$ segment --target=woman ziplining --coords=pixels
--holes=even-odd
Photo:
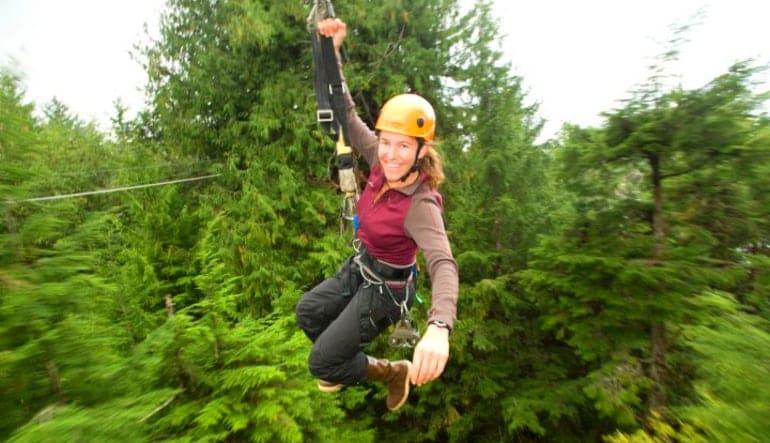
[[[387,407],[395,411],[407,401],[411,384],[419,386],[436,379],[443,373],[449,357],[449,335],[455,323],[459,281],[456,262],[452,254],[442,217],[442,199],[437,190],[444,178],[441,157],[433,145],[436,122],[433,107],[423,98],[415,94],[400,94],[387,101],[381,110],[373,133],[356,113],[355,104],[347,88],[343,86],[345,136],[353,149],[370,164],[370,174],[356,206],[358,213],[357,252],[345,261],[337,273],[303,295],[296,308],[297,322],[313,343],[309,359],[309,371],[319,379],[318,388],[325,392],[337,392],[345,386],[377,381],[385,383],[388,389]],[[415,347],[412,360],[391,361],[368,356],[363,348],[391,325],[407,317],[415,298],[416,258],[418,250],[422,250],[432,285],[432,301],[425,332]],[[346,24],[339,19],[329,18],[317,23],[316,30],[322,36],[331,38],[340,72],[339,52],[346,35]]]

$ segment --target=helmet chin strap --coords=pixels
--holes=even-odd
[[[413,165],[402,176],[398,181],[405,182],[408,177],[413,173],[419,170],[419,157],[421,150],[424,146],[424,142],[421,138],[417,138],[418,145]]]

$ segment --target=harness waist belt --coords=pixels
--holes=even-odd
[[[366,249],[362,247],[359,257],[362,264],[368,267],[384,280],[408,280],[412,273],[412,265],[408,265],[407,267],[394,267],[386,264],[376,259],[370,255]]]

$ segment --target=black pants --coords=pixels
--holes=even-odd
[[[415,289],[413,280],[406,285],[373,285],[364,281],[357,265],[351,257],[343,265],[337,273],[303,295],[296,308],[297,322],[313,343],[309,359],[309,370],[315,377],[330,382],[346,384],[358,384],[366,381],[368,361],[363,348],[385,329],[400,319],[401,313],[400,304],[408,293],[407,307],[412,307]]]

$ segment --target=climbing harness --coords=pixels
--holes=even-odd
[[[358,266],[365,285],[377,287],[381,297],[387,293],[389,299],[400,308],[400,317],[389,337],[388,342],[391,346],[399,348],[413,348],[420,339],[419,331],[414,325],[407,304],[410,296],[409,291],[409,283],[414,282],[417,276],[415,264],[405,268],[393,268],[384,264],[369,256],[367,251],[362,248],[353,260]],[[401,302],[397,301],[386,281],[390,277],[399,282],[403,281],[405,288],[404,298]],[[413,295],[417,301],[417,294]]]
[[[314,0],[313,7],[307,19],[307,27],[311,37],[314,66],[314,86],[318,105],[317,120],[323,130],[336,144],[333,169],[336,169],[337,183],[339,189],[343,194],[340,221],[340,231],[344,232],[346,224],[353,224],[359,192],[355,171],[356,162],[351,148],[346,141],[347,127],[344,98],[344,86],[339,69],[339,65],[332,38],[319,35],[316,24],[323,19],[336,17],[331,0]]]

